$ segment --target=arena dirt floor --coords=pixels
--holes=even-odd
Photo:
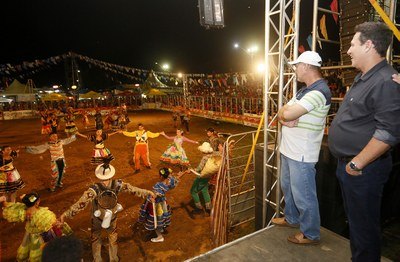
[[[119,255],[122,261],[182,261],[205,252],[213,248],[210,233],[210,218],[203,215],[191,217],[189,212],[194,208],[189,191],[194,179],[193,175],[189,174],[184,176],[176,188],[167,193],[167,198],[173,210],[172,223],[163,243],[152,243],[149,239],[148,232],[137,222],[140,205],[144,202],[141,198],[125,193],[119,194],[119,201],[125,209],[118,215],[118,235]],[[50,179],[50,155],[48,151],[39,155],[32,155],[21,150],[19,156],[14,162],[27,186],[19,191],[19,195],[33,191],[38,192],[41,196],[41,206],[47,206],[58,216],[77,200],[88,187],[97,181],[94,175],[95,166],[90,166],[90,159],[92,151],[92,143],[78,136],[78,140],[64,147],[67,169],[63,188],[51,193],[47,190]],[[106,145],[115,156],[115,160],[111,164],[117,169],[115,177],[140,188],[150,189],[159,180],[158,169],[164,166],[158,159],[171,141],[161,136],[149,140],[150,158],[153,168],[149,170],[144,168],[139,174],[134,174],[132,159],[134,139],[117,133],[106,141]],[[40,134],[41,124],[39,119],[0,121],[0,145],[9,145],[13,147],[31,145],[40,145],[44,139]],[[138,123],[143,123],[146,129],[153,132],[164,131],[170,136],[176,135],[170,112],[148,110],[131,112],[130,117],[131,122],[128,126],[128,131],[135,131]],[[24,223],[9,223],[2,218],[0,221],[1,261],[15,261],[16,251],[24,235]],[[201,141],[206,139],[206,127],[214,127],[218,132],[233,133],[239,133],[255,129],[248,127],[227,123],[218,123],[214,121],[193,116],[190,125],[190,132],[184,135],[193,140]],[[92,261],[90,242],[90,217],[91,207],[89,206],[74,218],[65,220],[72,228],[76,236],[82,240],[84,247],[84,261]],[[195,144],[184,143],[185,150],[192,165],[196,166],[202,157]],[[90,117],[91,125],[88,130],[84,130],[79,117],[76,122],[81,133],[90,134],[94,132],[94,120]],[[107,241],[103,237],[104,243],[102,251],[104,261],[108,261]],[[60,139],[65,137],[62,123],[59,132]]]

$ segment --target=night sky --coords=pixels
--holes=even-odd
[[[44,59],[71,51],[92,58],[115,64],[148,70],[152,69],[162,71],[155,63],[169,62],[172,72],[202,73],[248,71],[250,56],[244,52],[233,48],[233,42],[239,42],[244,49],[254,43],[260,47],[259,60],[263,57],[262,53],[264,36],[264,0],[224,0],[225,27],[221,29],[206,29],[199,24],[198,0],[190,0],[71,0],[67,1],[55,0],[20,1],[1,1],[2,47],[0,54],[0,64],[18,64],[24,61],[32,61],[36,59]],[[309,7],[302,7],[303,16],[308,17],[307,23],[303,23],[303,37],[309,34],[311,22],[311,16],[307,14]],[[45,78],[64,77],[60,72],[52,74],[48,72]],[[86,76],[86,83],[90,82],[92,76]],[[43,79],[37,79],[42,84],[46,84]],[[53,71],[63,71],[59,68]]]

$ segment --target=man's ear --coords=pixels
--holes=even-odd
[[[372,48],[376,47],[375,46],[371,40],[367,40],[364,44],[365,48],[366,48],[366,52],[369,52]]]

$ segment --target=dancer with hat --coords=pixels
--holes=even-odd
[[[65,124],[65,132],[69,138],[72,135],[76,134],[76,133],[78,130],[77,126],[76,128],[75,119],[74,110],[71,106],[67,109],[67,113],[64,119],[66,123]]]
[[[153,242],[163,242],[164,240],[162,233],[165,233],[165,229],[170,225],[171,219],[171,208],[167,202],[166,193],[170,190],[176,187],[179,181],[179,178],[188,172],[180,172],[175,176],[172,175],[172,169],[163,167],[159,170],[160,182],[158,182],[152,187],[157,197],[148,196],[145,202],[141,207],[140,213],[139,222],[144,223],[145,229],[151,231],[155,231],[158,237],[150,239]]]
[[[196,175],[197,175],[191,187],[190,192],[194,201],[195,207],[191,214],[198,214],[203,213],[203,207],[200,200],[199,193],[201,192],[203,196],[204,200],[206,213],[209,214],[211,213],[211,198],[209,192],[209,182],[215,174],[217,174],[222,163],[222,159],[223,141],[219,139],[215,141],[218,150],[214,151],[209,143],[205,142],[198,148],[202,153],[206,154],[202,158],[198,166],[194,169],[189,170]]]
[[[22,180],[18,171],[13,165],[13,161],[18,155],[19,150],[12,150],[11,146],[6,145],[1,148],[0,153],[0,193],[5,194],[7,198],[7,200],[11,202],[15,202],[16,198],[16,192],[25,186],[25,184]]]
[[[114,132],[107,134],[108,133],[103,133],[103,129],[100,129],[96,130],[95,134],[88,135],[84,135],[78,132],[75,134],[86,139],[94,143],[94,147],[92,156],[91,160],[91,164],[96,165],[103,163],[103,159],[109,157],[110,157],[112,161],[114,158],[109,149],[105,147],[104,141],[108,139],[111,136],[115,134],[119,133],[119,131]]]
[[[59,140],[57,133],[51,133],[49,137],[50,141],[42,145],[34,146],[29,146],[25,147],[27,152],[33,154],[39,154],[43,153],[48,150],[49,150],[51,158],[51,175],[52,179],[51,184],[49,190],[53,193],[56,189],[56,187],[63,187],[62,179],[65,174],[66,163],[64,157],[64,153],[63,146],[68,144],[76,140],[75,134],[68,138]]]
[[[37,193],[32,192],[21,197],[23,203],[19,202],[14,203],[6,202],[6,197],[0,197],[0,203],[3,203],[3,216],[7,221],[12,223],[19,222],[26,222],[25,230],[26,230],[23,240],[18,249],[16,259],[18,261],[24,261],[37,262],[41,261],[43,245],[57,237],[71,234],[72,231],[68,224],[61,225],[57,223],[56,215],[46,207],[40,207],[40,197]]]
[[[118,202],[118,194],[122,192],[129,192],[143,198],[145,197],[154,196],[154,193],[151,191],[132,186],[131,184],[123,182],[121,179],[112,179],[115,174],[115,168],[109,164],[110,158],[104,159],[104,163],[98,166],[95,171],[95,175],[99,180],[98,182],[90,186],[83,194],[80,199],[61,215],[59,219],[62,224],[66,218],[72,218],[87,207],[92,202],[92,220],[91,231],[92,251],[95,262],[102,261],[101,254],[101,237],[102,229],[105,229],[108,236],[109,244],[109,261],[114,262],[119,261],[117,253],[118,250],[117,241],[116,223],[117,213],[123,209],[121,205]]]

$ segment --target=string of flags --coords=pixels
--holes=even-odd
[[[76,58],[88,64],[89,67],[94,66],[107,72],[119,75],[140,83],[144,82],[152,71],[153,70],[140,69],[132,67],[124,66],[103,61],[86,56],[71,52],[68,53],[51,57],[46,59],[31,61],[25,61],[20,64],[0,64],[0,77],[18,77],[23,79],[28,78],[36,74],[45,70],[51,70],[54,66],[58,66],[67,59]],[[222,73],[214,74],[194,73],[186,74],[189,85],[202,85],[212,87],[217,86],[240,85],[244,85],[249,81],[253,81],[258,79],[256,74],[252,73],[235,72],[231,73]],[[178,73],[170,72],[153,72],[161,82],[171,85],[182,85],[182,78],[178,76]],[[107,73],[106,77],[110,77]]]

